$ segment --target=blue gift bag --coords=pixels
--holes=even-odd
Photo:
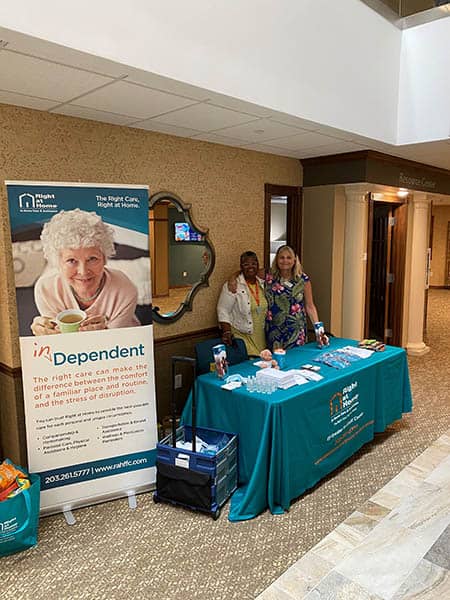
[[[40,479],[38,474],[30,474],[29,477],[31,484],[29,488],[23,490],[11,498],[4,500],[0,502],[0,557],[31,548],[37,544],[40,503]]]

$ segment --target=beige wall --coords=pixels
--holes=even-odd
[[[335,186],[318,186],[303,189],[303,214],[302,259],[304,269],[311,279],[315,303],[317,307],[320,320],[324,322],[326,328],[330,330],[332,307],[332,288],[333,254],[335,196],[335,195]]]
[[[298,160],[134,129],[57,115],[0,104],[0,282],[0,362],[11,367],[20,367],[15,300],[5,180],[63,181],[149,185],[151,194],[164,190],[173,192],[192,205],[192,217],[200,228],[209,228],[210,238],[216,252],[216,265],[208,288],[201,289],[194,300],[193,310],[171,326],[155,324],[155,339],[216,326],[215,308],[220,286],[229,273],[237,268],[239,253],[252,248],[262,256],[263,236],[264,184],[301,185],[301,166]]]
[[[346,201],[345,188],[337,186],[335,191],[334,206],[333,239],[333,249],[332,251],[333,265],[331,281],[331,302],[330,331],[336,336],[342,336],[343,308],[343,291],[344,269],[345,231],[346,207]]]
[[[441,286],[446,285],[446,255],[448,222],[450,221],[450,206],[440,206],[434,205],[432,211],[434,217],[433,234],[433,241],[432,254],[430,286]]]

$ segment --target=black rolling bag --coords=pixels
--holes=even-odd
[[[238,444],[237,435],[211,429],[196,427],[196,411],[195,378],[192,389],[192,426],[184,425],[176,428],[176,398],[175,379],[177,363],[182,362],[190,364],[195,372],[196,362],[193,358],[181,356],[172,356],[172,432],[157,444],[157,475],[156,490],[153,496],[154,502],[167,502],[187,508],[210,513],[216,520],[219,516],[221,507],[237,487],[238,477]],[[198,444],[197,437],[207,444],[218,446],[217,452],[197,452]],[[190,449],[177,447],[177,443],[189,442]]]

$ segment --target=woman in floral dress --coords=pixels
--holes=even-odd
[[[309,278],[303,271],[298,257],[290,246],[284,245],[279,248],[272,264],[271,272],[266,275],[265,284],[265,293],[268,304],[265,327],[267,346],[272,350],[278,348],[286,349],[305,344],[307,340],[307,315],[314,325],[319,322],[318,312],[313,300],[312,287]]]

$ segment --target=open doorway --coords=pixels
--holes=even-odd
[[[270,217],[270,245],[269,264],[271,264],[279,247],[287,244],[287,196],[271,196]]]
[[[264,265],[266,269],[270,267],[273,258],[279,246],[286,244],[290,245],[301,258],[302,209],[302,196],[300,187],[265,184],[264,243]]]
[[[402,341],[403,304],[405,271],[407,217],[407,204],[388,202],[376,201],[371,193],[369,201],[369,220],[366,288],[365,337],[378,339],[390,344],[400,346]]]

